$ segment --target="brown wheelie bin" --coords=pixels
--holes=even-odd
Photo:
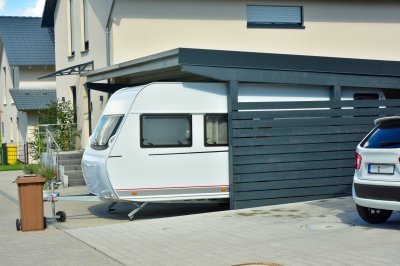
[[[20,210],[20,219],[16,219],[16,226],[18,231],[22,229],[22,231],[32,231],[43,230],[46,226],[46,220],[44,216],[43,197],[43,191],[42,187],[46,180],[44,177],[36,176],[19,176],[16,180],[18,187],[19,200]]]

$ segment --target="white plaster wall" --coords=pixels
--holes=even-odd
[[[7,55],[4,48],[2,51],[0,74],[0,91],[1,99],[0,103],[2,112],[1,115],[1,123],[0,127],[2,132],[2,143],[8,143],[15,142],[19,140],[19,134],[17,130],[17,110],[14,104],[11,96],[9,90],[14,87],[12,80],[12,69],[9,63]],[[7,70],[4,72],[4,68]]]
[[[208,0],[196,1],[174,0],[165,1],[161,0],[118,0],[113,13],[115,19],[112,30],[113,42],[113,64],[179,47],[215,49],[228,50],[325,56],[390,60],[400,60],[400,2],[387,0],[379,1],[290,1],[245,1],[241,0],[233,1],[216,1]],[[302,5],[304,9],[304,21],[305,29],[249,29],[246,25],[246,4],[269,5]]]
[[[32,87],[50,87],[55,88],[56,82],[55,77],[43,79],[37,79],[55,71],[55,67],[53,66],[41,66],[21,67],[23,66],[19,67],[19,87],[21,88]]]
[[[104,0],[90,0],[88,5],[89,17],[89,51],[84,51],[83,40],[83,32],[82,1],[74,0],[73,45],[75,53],[74,56],[68,56],[68,18],[69,12],[66,12],[68,5],[67,1],[58,1],[55,12],[56,64],[56,71],[77,65],[89,62],[94,60],[94,68],[106,67],[106,24],[112,1]],[[88,121],[89,115],[87,90],[84,85],[86,78],[78,75],[57,76],[57,96],[60,100],[63,96],[67,100],[72,102],[72,94],[71,87],[76,87],[77,95],[77,117],[78,131],[81,132],[81,147],[85,148],[89,134],[89,125]],[[102,110],[101,106],[109,99],[107,93],[92,92],[92,127],[94,129]],[[101,94],[103,97],[103,102],[99,101]]]

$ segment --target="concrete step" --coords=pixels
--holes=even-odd
[[[81,170],[82,169],[80,164],[78,165],[68,165],[60,164],[64,166],[64,171],[79,170]]]
[[[86,185],[85,181],[84,180],[83,175],[81,170],[71,170],[69,171],[65,171],[64,174],[68,176],[68,185],[71,186]]]
[[[86,184],[84,180],[82,179],[74,179],[67,181],[69,182],[68,186],[85,186]]]
[[[83,154],[83,151],[69,151],[67,152],[60,152],[59,155],[59,162],[64,168],[64,174],[68,176],[68,186],[74,186],[85,185],[85,184],[81,168],[81,162]]]
[[[67,152],[60,152],[59,155],[59,160],[64,160],[77,159],[81,159],[83,155],[83,151],[69,151]]]
[[[80,165],[81,163],[81,159],[59,159],[59,163],[64,166],[69,165]]]

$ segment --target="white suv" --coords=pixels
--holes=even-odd
[[[357,147],[355,162],[355,171],[353,183],[353,198],[357,205],[357,209],[358,213],[362,219],[370,223],[382,223],[388,220],[393,211],[400,211],[400,116],[382,118],[375,120],[376,127],[365,137]]]

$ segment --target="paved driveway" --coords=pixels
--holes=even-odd
[[[52,265],[217,265],[233,265],[255,263],[292,265],[400,265],[400,254],[398,249],[400,242],[400,215],[396,212],[387,224],[371,226],[362,221],[357,215],[351,198],[340,198],[233,211],[229,211],[218,205],[154,205],[142,211],[134,222],[129,222],[126,216],[132,209],[130,204],[120,204],[115,207],[116,212],[107,213],[107,205],[96,202],[57,202],[57,209],[66,211],[68,217],[66,223],[55,223],[45,230],[38,232],[16,232],[15,227],[15,220],[18,216],[16,185],[12,181],[21,172],[2,172],[0,176],[0,265],[27,265],[48,263]],[[62,195],[85,192],[84,187],[61,189]],[[45,203],[47,217],[51,214],[50,203]]]

